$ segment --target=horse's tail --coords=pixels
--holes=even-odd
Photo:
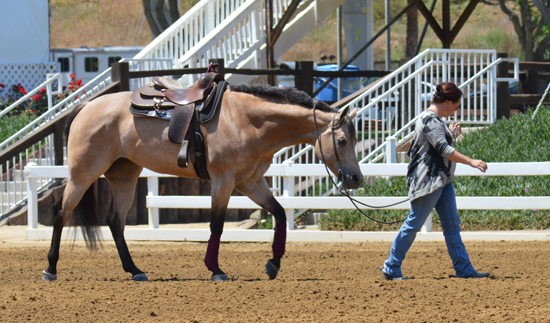
[[[101,237],[99,228],[101,223],[97,207],[96,196],[93,183],[86,191],[76,207],[73,211],[68,224],[70,226],[81,226],[82,235],[86,243],[87,247],[91,250],[97,249]],[[84,107],[86,103],[79,103],[69,115],[65,127],[65,131],[67,139],[68,140],[71,125],[75,117]],[[56,216],[62,211],[62,204],[65,188],[63,188],[63,191],[53,205],[53,211]],[[76,237],[76,230],[75,232],[75,239]]]
[[[66,136],[67,140],[68,141],[70,129],[72,123],[77,115],[85,106],[87,102],[83,102],[76,105],[73,110],[67,117],[67,118],[64,131],[65,131]]]

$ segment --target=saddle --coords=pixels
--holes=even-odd
[[[132,93],[130,99],[131,103],[130,112],[138,116],[155,117],[170,121],[168,135],[170,141],[181,145],[177,161],[179,167],[188,167],[188,159],[192,162],[199,177],[206,179],[210,179],[206,166],[203,137],[200,128],[200,124],[210,121],[221,103],[227,84],[224,80],[222,75],[212,72],[207,72],[191,87],[185,88],[175,80],[165,77],[153,77],[150,85],[143,86]]]

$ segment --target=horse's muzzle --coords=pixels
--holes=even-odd
[[[359,188],[362,183],[364,179],[362,174],[360,173],[346,174],[344,173],[341,179],[341,183],[339,185],[339,189],[355,189]]]

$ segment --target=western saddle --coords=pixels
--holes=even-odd
[[[188,167],[188,159],[192,162],[199,177],[206,179],[210,179],[206,166],[205,149],[202,135],[199,125],[210,121],[221,102],[227,85],[221,74],[210,72],[211,66],[208,70],[192,87],[185,88],[175,80],[165,77],[153,77],[150,85],[143,86],[132,93],[130,99],[131,103],[130,110],[134,115],[141,116],[156,117],[170,121],[168,135],[170,141],[181,145],[177,161],[178,167]]]

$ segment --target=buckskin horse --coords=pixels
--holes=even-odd
[[[355,151],[357,140],[352,120],[358,111],[354,109],[350,114],[347,108],[340,112],[321,101],[316,101],[303,92],[294,89],[257,85],[230,85],[224,94],[220,105],[209,122],[200,124],[204,145],[205,165],[211,181],[211,208],[210,235],[204,261],[213,281],[223,281],[229,279],[218,265],[218,255],[228,202],[234,189],[245,195],[274,216],[276,221],[272,246],[273,258],[267,261],[266,271],[270,279],[276,278],[285,249],[287,228],[285,211],[272,194],[264,175],[272,162],[273,154],[284,147],[304,143],[315,145],[315,152],[325,163],[333,173],[337,174],[343,188],[357,189],[363,180]],[[109,181],[113,194],[111,210],[106,220],[116,245],[124,270],[130,273],[134,281],[147,281],[148,276],[134,264],[124,237],[124,228],[127,214],[133,201],[136,184],[143,167],[159,173],[195,178],[199,177],[193,165],[183,168],[175,162],[180,153],[180,146],[168,141],[168,122],[163,119],[137,116],[129,112],[131,92],[120,92],[102,96],[76,107],[69,117],[66,127],[69,176],[62,196],[53,206],[55,216],[51,246],[47,257],[49,265],[43,273],[43,279],[49,281],[56,280],[62,231],[74,212],[70,225],[80,226],[89,249],[97,248],[100,221],[93,207],[96,202],[91,186],[102,174]]]

